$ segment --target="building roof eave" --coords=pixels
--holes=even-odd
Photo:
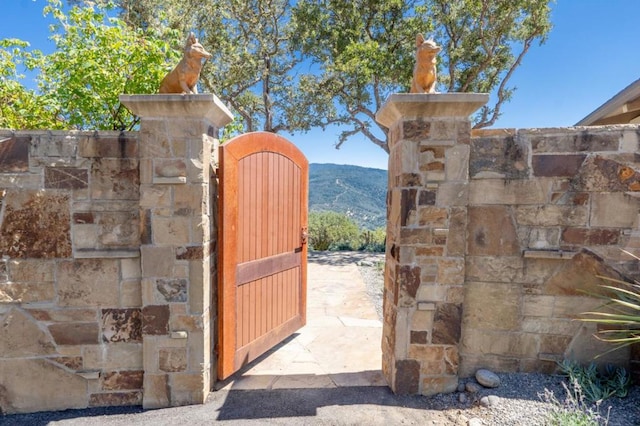
[[[640,79],[638,79],[625,88],[580,121],[576,123],[576,126],[583,126],[596,125],[600,121],[612,115],[616,115],[616,110],[620,114],[626,113],[624,106],[633,102],[639,105],[635,107],[640,107],[640,86]]]

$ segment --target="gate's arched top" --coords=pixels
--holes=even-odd
[[[221,145],[221,149],[225,150],[225,155],[230,155],[237,159],[240,159],[257,152],[265,151],[276,152],[288,157],[300,167],[304,167],[308,166],[308,160],[299,148],[294,144],[285,138],[274,133],[261,131],[259,132],[252,132],[240,135]]]

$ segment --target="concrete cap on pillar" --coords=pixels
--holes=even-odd
[[[378,123],[389,128],[400,119],[412,119],[434,117],[468,117],[487,102],[489,98],[489,94],[477,93],[449,93],[427,94],[407,94],[391,94],[377,113],[375,118]]]
[[[208,120],[217,127],[220,128],[230,123],[233,119],[233,115],[226,106],[222,103],[218,97],[210,93],[205,94],[163,94],[141,95],[119,95],[119,101],[135,114],[140,117],[168,118],[185,117]]]

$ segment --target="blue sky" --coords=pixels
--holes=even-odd
[[[640,0],[559,0],[553,7],[552,20],[554,27],[545,44],[541,46],[534,45],[512,78],[511,85],[518,87],[513,100],[504,106],[502,116],[493,128],[514,127],[518,128],[571,126],[640,77],[640,26],[637,21],[640,16]],[[363,137],[353,137],[338,150],[333,148],[338,132],[315,130],[305,134],[290,136],[291,140],[298,145],[312,163],[353,164],[368,167],[387,168],[387,154]],[[25,39],[35,47],[47,51],[48,23],[42,16],[43,0],[2,0],[3,24],[0,28],[0,39],[9,37]]]

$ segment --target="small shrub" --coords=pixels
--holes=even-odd
[[[376,252],[385,252],[386,232],[386,228],[379,228],[374,230],[365,230],[361,232],[360,237],[360,244],[358,249],[359,251]]]
[[[357,249],[360,251],[377,253],[381,253],[385,252],[385,245],[383,244],[369,244],[367,245],[362,245]]]
[[[577,380],[570,381],[571,389],[564,383],[562,384],[566,394],[565,402],[561,402],[557,399],[552,391],[545,389],[542,398],[545,402],[549,403],[553,406],[547,415],[548,426],[596,426],[608,424],[609,410],[604,418],[600,413],[600,403],[592,404],[587,401],[582,389]]]
[[[596,365],[592,363],[587,366],[583,366],[573,361],[565,360],[559,366],[563,374],[567,376],[570,383],[576,383],[581,395],[573,395],[576,400],[579,397],[583,397],[588,401],[596,403],[613,396],[619,397],[623,397],[627,396],[631,380],[629,375],[625,368],[608,365],[603,368],[599,371]]]
[[[584,322],[592,322],[607,326],[596,334],[597,339],[610,343],[615,346],[609,352],[634,344],[640,344],[640,284],[634,284],[602,276],[598,277],[614,284],[601,286],[607,294],[595,296],[605,300],[599,311],[582,313],[579,319]]]
[[[359,230],[357,226],[350,218],[343,214],[328,211],[326,212],[311,212],[308,219],[309,241],[311,247],[315,250],[323,251],[328,250],[335,250],[339,247],[345,247],[341,250],[354,250],[358,243]]]
[[[330,252],[331,251],[354,251],[354,247],[352,246],[350,242],[343,242],[345,241],[333,244],[329,247]]]

